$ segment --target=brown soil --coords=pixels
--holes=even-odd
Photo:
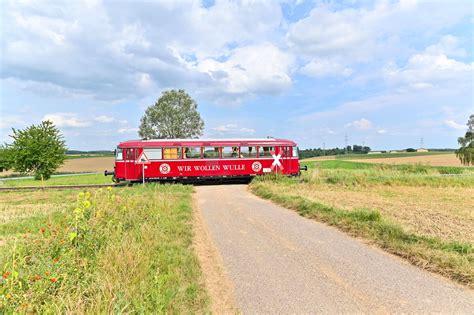
[[[193,207],[194,217],[193,228],[194,232],[193,245],[196,254],[200,263],[206,288],[210,296],[212,313],[217,314],[235,314],[239,313],[237,305],[235,301],[233,287],[225,271],[223,260],[213,242],[209,231],[203,219],[201,211],[196,200],[195,194],[193,194]]]
[[[443,154],[439,155],[428,155],[424,156],[402,157],[387,158],[365,159],[354,159],[350,161],[369,163],[375,163],[398,164],[414,164],[418,163],[425,164],[433,166],[463,166],[455,155],[456,154]]]

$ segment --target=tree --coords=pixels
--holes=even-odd
[[[0,145],[0,172],[1,172],[11,169],[12,159],[10,155],[10,151],[7,146],[8,145]]]
[[[58,167],[64,163],[66,150],[65,142],[59,130],[49,121],[44,121],[37,125],[33,125],[23,130],[18,130],[12,129],[14,134],[9,136],[15,140],[12,144],[7,146],[8,157],[11,168],[22,174],[32,174],[36,180],[45,180],[49,179],[51,175]]]
[[[458,142],[461,147],[456,151],[456,155],[460,160],[462,164],[466,165],[470,165],[470,164],[474,165],[474,114],[472,114],[469,119],[467,123],[468,129],[464,137],[459,137]]]
[[[163,92],[161,96],[154,105],[148,107],[144,115],[141,119],[141,123],[139,129],[139,136],[145,139],[197,138],[203,134],[204,124],[197,109],[197,103],[183,90],[172,90]]]

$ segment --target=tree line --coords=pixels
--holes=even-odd
[[[326,149],[322,148],[316,148],[300,150],[299,153],[300,158],[304,159],[305,158],[315,157],[329,155],[333,155],[354,154],[366,154],[371,151],[370,147],[366,146],[356,145],[352,145],[345,148],[330,148]]]

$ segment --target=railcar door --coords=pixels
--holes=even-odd
[[[137,179],[137,167],[136,160],[138,157],[138,149],[134,148],[127,148],[125,151],[125,161],[124,159],[125,167],[125,178],[128,180],[133,180]]]
[[[291,151],[290,147],[286,146],[285,147],[281,147],[281,161],[283,168],[282,172],[285,174],[287,174],[291,173],[291,159],[290,161],[291,155]]]

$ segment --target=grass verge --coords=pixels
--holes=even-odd
[[[304,198],[290,193],[284,194],[276,194],[272,191],[271,186],[273,182],[288,179],[267,179],[255,179],[250,186],[251,191],[260,197],[271,200],[278,204],[296,211],[302,216],[324,222],[337,227],[355,236],[366,238],[388,251],[405,258],[415,265],[431,271],[436,272],[468,286],[474,289],[474,249],[471,243],[454,242],[447,242],[437,238],[422,236],[407,232],[400,226],[386,219],[377,211],[366,209],[356,209],[352,211],[346,211]]]
[[[200,268],[192,249],[192,222],[191,187],[176,185],[148,185],[143,187],[124,188],[120,190],[102,189],[79,193],[76,202],[63,211],[44,217],[34,217],[23,220],[16,229],[10,223],[2,229],[2,233],[12,233],[12,238],[0,248],[0,313],[202,313],[208,311],[208,298],[201,280]]]

